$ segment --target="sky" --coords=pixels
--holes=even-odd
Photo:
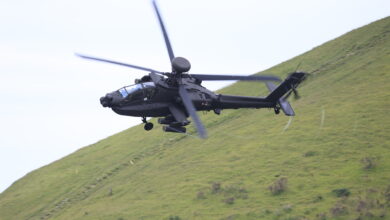
[[[150,0],[77,0],[0,0],[0,193],[15,181],[33,170],[59,159],[77,150],[141,122],[140,118],[120,116],[99,104],[99,97],[131,83],[148,73],[119,66],[85,60],[74,56],[75,52],[129,63],[164,71],[170,71],[169,60],[162,35]],[[186,57],[192,64],[191,73],[228,74],[249,75],[265,69],[298,55],[354,29],[390,15],[390,0],[297,0],[293,1],[281,0],[266,1],[256,0],[235,1],[231,0],[159,0],[158,4],[166,26],[175,55]],[[226,86],[226,82],[203,84],[214,90]]]

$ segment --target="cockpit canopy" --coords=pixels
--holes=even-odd
[[[145,100],[151,98],[155,93],[156,89],[156,85],[152,82],[144,82],[146,83],[141,83],[128,86],[122,88],[118,90],[122,97],[129,101],[138,100]]]

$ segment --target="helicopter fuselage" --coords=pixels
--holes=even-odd
[[[132,86],[124,87],[101,98],[101,104],[105,107],[110,107],[116,113],[121,115],[141,117],[165,117],[172,114],[172,105],[174,105],[188,116],[178,92],[178,87],[162,77],[161,78],[148,81],[142,81]],[[275,107],[275,102],[271,102],[261,97],[237,96],[225,95],[217,94],[203,87],[200,82],[192,78],[183,78],[181,82],[185,87],[191,99],[194,106],[197,111],[209,111],[214,110],[214,112],[218,113],[223,109],[254,108],[270,108]]]

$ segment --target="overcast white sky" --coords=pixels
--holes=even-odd
[[[150,0],[77,0],[0,0],[0,193],[13,182],[27,173],[79,149],[140,122],[139,118],[119,116],[100,105],[99,98],[106,93],[129,84],[146,73],[124,67],[83,60],[74,56],[75,52],[113,59],[165,71],[170,71],[169,59]],[[390,0],[334,0],[320,1],[314,0],[274,1],[246,0],[241,1],[225,0],[159,0],[159,4],[171,41],[176,56],[183,56],[189,59],[192,65],[191,73],[220,73],[251,74],[270,67],[306,51],[353,29],[390,15]],[[208,83],[209,88],[216,89],[226,84]]]

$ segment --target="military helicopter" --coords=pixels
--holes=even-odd
[[[299,84],[305,79],[307,74],[303,72],[292,72],[282,83],[280,78],[268,75],[252,75],[248,76],[236,75],[188,74],[191,67],[190,62],[183,57],[175,57],[165,26],[155,0],[151,1],[159,22],[165,42],[172,68],[171,72],[164,72],[144,67],[110,60],[78,54],[76,55],[86,59],[114,64],[149,72],[149,74],[144,76],[140,79],[136,79],[134,85],[126,86],[116,91],[107,94],[100,98],[101,106],[111,108],[114,112],[121,115],[141,117],[146,131],[152,130],[153,126],[152,122],[147,122],[146,117],[160,117],[157,122],[164,125],[162,131],[169,132],[186,133],[185,126],[191,123],[186,119],[190,116],[195,124],[198,133],[201,138],[207,138],[206,130],[198,116],[197,111],[214,111],[215,114],[219,115],[223,109],[256,108],[274,108],[275,114],[279,114],[281,109],[286,115],[291,116],[295,115],[293,110],[287,99],[293,92],[298,97],[296,89]],[[236,96],[217,94],[209,90],[201,85],[202,81],[213,81],[216,80],[233,80],[256,81],[264,81],[270,92],[269,96],[263,97]],[[271,81],[281,82],[278,86]]]

